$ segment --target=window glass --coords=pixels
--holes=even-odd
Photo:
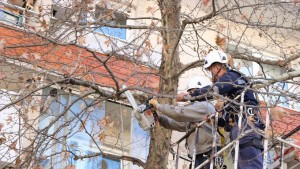
[[[111,10],[101,7],[97,5],[96,7],[95,16],[95,20],[99,22],[101,21],[104,23],[108,23],[114,25],[126,25],[126,17],[123,13]],[[95,31],[111,36],[121,39],[125,40],[126,38],[126,29],[122,28],[114,28],[103,26],[101,27],[96,29]]]
[[[287,105],[288,107],[288,101],[287,97],[284,96],[283,92],[288,90],[288,83],[282,82],[279,82],[275,83],[269,87],[270,93],[281,94],[279,95],[272,95],[270,100],[267,98],[266,97],[265,101],[271,101],[273,105],[277,105],[286,107]],[[271,79],[275,79],[280,75],[286,73],[286,70],[275,66],[262,64],[263,68],[263,72],[265,73],[266,77],[267,78]]]
[[[37,157],[47,157],[40,160],[40,165],[46,168],[52,167],[56,169],[67,166],[73,166],[77,168],[92,168],[95,166],[102,166],[102,168],[120,168],[121,164],[120,160],[114,160],[99,156],[75,161],[73,155],[85,156],[83,155],[98,153],[102,151],[118,154],[128,155],[132,154],[137,157],[145,160],[147,156],[149,143],[149,133],[142,130],[131,114],[132,108],[128,106],[115,102],[107,101],[99,103],[97,99],[87,98],[79,98],[79,96],[68,93],[58,90],[56,94],[49,96],[53,89],[48,88],[43,91],[43,99],[44,104],[42,114],[39,120],[39,130],[44,132],[46,135],[40,135],[38,139],[43,139],[43,145],[39,148],[43,154],[37,154]],[[57,140],[52,137],[48,137],[49,135],[57,137]],[[59,154],[53,156],[56,152]]]
[[[242,73],[247,76],[253,76],[253,69],[252,62],[242,60],[238,59],[235,59],[234,61],[234,65],[236,69]]]

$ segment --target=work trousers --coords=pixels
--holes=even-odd
[[[205,161],[210,157],[211,153],[211,151],[208,152],[203,154],[200,154],[196,155],[195,166],[195,168],[202,164]],[[218,164],[221,166],[223,163],[223,159],[220,155],[218,158]],[[208,162],[205,166],[200,169],[210,169],[210,162]],[[217,150],[218,151],[222,148],[220,147],[218,147]],[[191,169],[192,164],[191,166],[190,164],[190,169]],[[214,161],[215,163],[217,162],[215,161]]]
[[[250,133],[246,136],[240,140],[239,157],[238,164],[238,168],[241,169],[261,169],[263,168],[263,164],[262,149],[252,145],[253,146],[248,146],[241,148],[241,145],[248,143],[249,141],[253,141],[253,139],[259,139],[260,141],[260,137],[258,133],[253,132],[251,133]],[[231,130],[230,132],[231,136],[231,141],[235,139],[237,139],[236,138],[238,134],[238,128],[236,124]],[[251,128],[247,128],[246,130],[249,129]]]
[[[262,169],[263,167],[263,159],[261,149],[259,149],[253,146],[248,146],[250,147],[240,148],[239,152],[238,169]]]

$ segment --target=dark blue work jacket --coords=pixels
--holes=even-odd
[[[193,96],[197,96],[205,94],[211,90],[221,95],[226,96],[230,99],[233,100],[237,96],[241,94],[244,88],[245,87],[249,85],[247,79],[245,78],[239,73],[233,70],[227,70],[227,73],[226,73],[219,78],[213,85],[214,86],[206,86],[202,88],[196,90],[192,95]],[[244,103],[247,105],[251,105],[256,106],[258,103],[254,96],[253,92],[251,90],[247,90],[244,96]],[[225,111],[230,111],[233,109],[239,110],[239,106],[232,103],[230,106],[226,107]],[[238,99],[234,101],[239,102],[241,101],[241,97],[238,97]]]

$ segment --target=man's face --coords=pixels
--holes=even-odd
[[[187,91],[189,95],[191,95],[195,92],[196,88],[191,88],[193,89],[190,89]]]
[[[217,65],[215,64],[211,65],[210,68],[209,66],[207,70],[210,71],[213,77],[217,74],[218,70],[219,70]]]
[[[217,78],[216,75],[218,74],[219,70],[216,64],[215,64],[211,65],[211,66],[207,68],[207,71],[211,74],[209,75],[212,80],[213,83]]]

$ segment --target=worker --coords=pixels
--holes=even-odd
[[[166,104],[160,104],[155,97],[148,102],[158,111],[158,116],[159,124],[166,128],[182,132],[188,132],[200,122],[206,120],[209,115],[216,112],[213,104],[208,100],[212,98],[205,98],[198,100],[193,101],[186,105],[182,106],[177,106]],[[195,150],[196,156],[194,166],[197,167],[210,157],[212,152],[213,138],[213,130],[212,126],[213,120],[211,120],[211,123],[206,123],[198,128],[198,133],[192,133],[187,139],[187,145],[189,152],[189,157],[193,158],[193,154]],[[187,87],[187,93],[191,94],[198,89],[204,86],[211,84],[210,80],[203,77],[198,76],[193,78],[188,82]],[[217,137],[216,144],[219,148],[220,144],[220,135],[216,132]],[[211,163],[205,164],[205,169],[209,169]],[[222,158],[218,158],[219,162],[222,162]]]
[[[245,77],[240,73],[232,69],[227,66],[227,55],[223,51],[217,50],[212,50],[205,58],[204,63],[204,67],[210,75],[214,84],[203,87],[198,89],[195,92],[188,94],[194,97],[202,95],[207,95],[211,91],[215,93],[225,97],[231,100],[231,102],[227,103],[222,111],[225,122],[225,129],[230,132],[230,137],[231,141],[235,140],[241,132],[238,129],[238,114],[240,111],[240,105],[236,103],[240,103],[242,95],[240,94],[245,90],[244,94],[243,111],[243,116],[242,127],[243,131],[256,128],[260,129],[264,129],[264,124],[260,121],[258,113],[258,103],[254,96],[253,92],[246,88],[249,88],[249,83],[246,77]],[[263,161],[261,152],[263,147],[261,142],[262,136],[256,132],[251,132],[244,137],[240,139],[239,151],[238,168],[241,169],[259,169],[263,168]],[[177,100],[180,101],[185,100],[187,93],[181,93],[177,96]]]

